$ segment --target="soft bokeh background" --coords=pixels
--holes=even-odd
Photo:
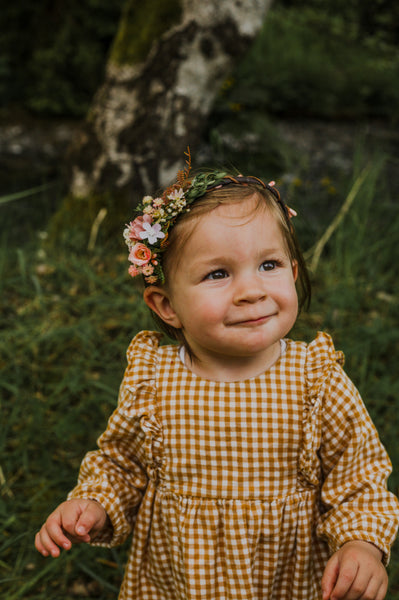
[[[0,262],[0,590],[6,600],[31,599],[116,598],[127,549],[103,550],[80,547],[56,560],[42,559],[33,548],[33,535],[48,512],[59,503],[74,484],[82,455],[93,446],[115,404],[125,362],[124,354],[129,341],[139,329],[154,327],[141,300],[141,284],[128,279],[126,253],[120,236],[109,235],[101,219],[93,224],[86,239],[74,235],[79,226],[79,213],[63,235],[49,240],[49,230],[68,190],[68,149],[102,80],[108,53],[118,27],[123,1],[89,0],[30,3],[23,0],[2,8],[0,48]],[[300,213],[295,224],[311,267],[314,291],[310,312],[303,314],[291,335],[310,340],[319,328],[328,331],[347,356],[346,369],[359,388],[395,465],[389,486],[397,494],[399,487],[399,383],[398,379],[399,335],[397,309],[399,295],[398,145],[399,103],[398,4],[388,0],[361,3],[354,0],[275,0],[257,39],[232,72],[227,73],[193,158],[194,166],[222,164],[277,182],[288,203]],[[399,599],[399,549],[394,549],[390,570],[389,600]]]

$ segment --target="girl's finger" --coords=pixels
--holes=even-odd
[[[347,561],[344,565],[340,565],[339,573],[337,579],[331,594],[331,598],[334,600],[343,599],[352,600],[361,596],[354,594],[353,596],[352,591],[356,590],[352,587],[357,577],[358,573],[358,566],[355,562]]]
[[[381,582],[378,578],[372,577],[368,583],[367,587],[364,592],[364,597],[367,598],[372,598],[377,600],[380,596],[381,600],[385,597],[380,595],[381,586]]]
[[[88,535],[97,524],[99,520],[99,512],[98,507],[96,503],[89,503],[82,512],[77,521],[75,527],[75,535],[78,535],[80,537],[91,537]]]
[[[53,557],[58,557],[60,553],[59,547],[57,545],[49,534],[45,526],[44,525],[38,533],[36,537],[36,545],[37,549],[41,552],[44,557],[50,555]]]
[[[367,598],[373,598],[376,600],[384,600],[387,592],[388,586],[388,580],[387,576],[381,577],[383,578],[378,577],[374,577],[370,580],[369,585],[366,591],[365,596]]]
[[[96,532],[104,527],[107,519],[107,515],[105,510],[102,505],[95,501],[90,501],[86,506],[79,517],[75,527],[75,534],[80,536],[81,540],[89,542],[92,533],[96,534]]]
[[[41,537],[40,532],[37,532],[35,538],[35,546],[38,551],[45,557],[49,555],[49,553],[47,549],[44,546],[41,540]]]
[[[321,583],[322,591],[322,596],[323,600],[327,600],[330,598],[331,592],[336,582],[338,576],[339,566],[337,556],[331,557],[326,566],[322,579]]]
[[[54,544],[65,549],[69,549],[71,546],[71,542],[66,533],[61,526],[58,521],[49,517],[41,531],[45,533],[43,534],[50,539],[51,539]]]

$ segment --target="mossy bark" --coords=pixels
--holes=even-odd
[[[115,65],[134,65],[144,61],[148,54],[154,41],[171,27],[180,21],[182,13],[182,2],[178,0],[145,0],[128,0],[125,5],[119,28],[110,53],[110,61]]]
[[[184,152],[188,145],[195,151],[216,94],[234,64],[246,50],[260,28],[270,0],[127,0],[107,66],[105,80],[95,97],[87,119],[71,148],[70,161],[71,198],[76,198],[76,211],[70,199],[67,210],[75,210],[80,223],[86,199],[114,194],[116,198],[122,197],[133,205],[143,193],[152,193],[172,180],[184,161]]]

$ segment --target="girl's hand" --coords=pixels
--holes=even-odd
[[[386,571],[381,561],[383,553],[371,543],[355,540],[345,544],[331,557],[326,566],[321,583],[323,593],[322,600],[384,600],[387,591],[388,579]]]
[[[91,539],[103,529],[106,524],[108,518],[105,510],[96,500],[72,499],[59,505],[54,512],[50,514],[46,521],[40,530],[36,535],[35,542],[36,549],[44,556],[58,557],[60,553],[60,548],[68,550],[72,547],[72,543],[90,542]]]

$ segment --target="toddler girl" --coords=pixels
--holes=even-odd
[[[326,333],[320,333],[310,345],[285,338],[296,321],[299,307],[310,299],[309,281],[291,222],[294,212],[284,204],[274,186],[251,177],[234,177],[218,171],[189,178],[189,166],[160,198],[145,197],[136,217],[125,230],[132,275],[142,274],[146,284],[144,299],[168,335],[180,344],[159,346],[159,333],[144,331],[136,335],[128,350],[128,366],[121,386],[118,406],[99,440],[99,450],[87,454],[81,466],[78,485],[47,520],[36,537],[36,548],[45,556],[59,556],[59,548],[70,549],[74,541],[110,546],[121,544],[134,529],[132,545],[119,598],[123,600],[248,600],[384,599],[387,586],[386,565],[398,525],[398,501],[385,487],[391,464],[356,389],[342,369],[343,359]]]

